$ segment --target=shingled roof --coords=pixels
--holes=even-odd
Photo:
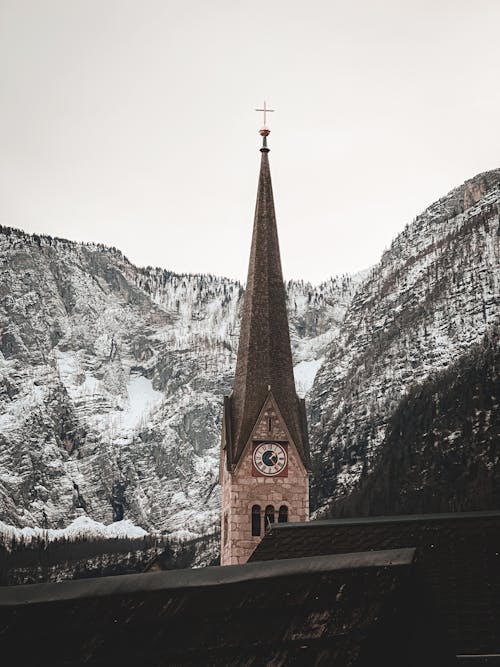
[[[280,410],[304,464],[308,469],[309,460],[306,421],[303,403],[296,394],[286,306],[286,295],[283,280],[267,145],[261,149],[261,163],[248,275],[244,300],[236,370],[232,394],[225,402],[226,438],[228,465],[238,462],[270,390]]]
[[[331,665],[335,667],[401,667],[443,667],[456,663],[445,634],[434,621],[413,563],[414,549],[403,549],[190,570],[185,570],[26,586],[0,587],[0,631],[2,655],[19,665],[65,667],[85,664],[89,667],[162,667],[169,665],[255,667],[263,665]]]
[[[433,599],[440,623],[448,630],[457,654],[469,662],[475,659],[479,665],[488,657],[488,664],[500,664],[500,511],[477,512],[327,520],[302,523],[274,524],[252,554],[250,561],[291,558],[410,547],[416,547],[416,562]]]

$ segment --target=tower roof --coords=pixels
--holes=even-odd
[[[286,305],[286,295],[283,281],[267,145],[268,130],[263,136],[263,142],[256,207],[246,289],[244,300],[235,379],[231,396],[226,403],[226,436],[228,463],[236,463],[241,455],[265,401],[271,391],[305,467],[309,467],[307,433],[304,402],[296,395]]]

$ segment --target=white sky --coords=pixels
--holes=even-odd
[[[355,271],[373,265],[403,226],[437,198],[476,173],[500,166],[500,2],[496,0],[308,0],[135,0],[0,0],[0,223],[27,230],[117,246],[135,263],[156,265],[182,272],[209,272],[245,279],[258,174],[261,115],[252,110],[266,100],[276,112],[270,115],[270,157],[285,276],[319,281],[333,274]]]

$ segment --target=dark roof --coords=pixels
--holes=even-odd
[[[385,515],[369,517],[354,517],[316,520],[304,522],[289,522],[285,524],[274,524],[272,530],[284,530],[305,528],[309,530],[316,527],[321,528],[329,526],[336,526],[386,524],[391,524],[395,523],[400,524],[422,523],[431,524],[435,522],[450,521],[464,522],[490,518],[496,520],[500,518],[500,510],[489,510],[485,511],[457,512],[434,513],[430,514],[392,515]],[[259,549],[262,549],[260,542]]]
[[[226,405],[226,419],[230,423],[231,433],[226,438],[229,464],[236,463],[241,455],[266,399],[270,388],[305,466],[309,468],[309,457],[306,432],[305,412],[296,393],[294,378],[286,304],[286,295],[283,280],[271,179],[267,149],[263,148],[247,281],[243,307],[237,362],[232,394]]]
[[[15,656],[17,664],[62,666],[67,665],[156,667],[167,665],[299,665],[326,664],[341,667],[377,665],[418,667],[423,664],[433,667],[454,664],[453,656],[428,607],[413,564],[414,549],[383,551],[180,571],[0,588],[0,630],[2,654]]]
[[[500,511],[477,512],[329,520],[304,523],[275,524],[265,536],[252,555],[250,561],[312,556],[378,549],[417,547],[416,558],[435,603],[441,622],[447,627],[457,652],[463,654],[500,653]]]

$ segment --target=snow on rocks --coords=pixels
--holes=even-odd
[[[500,168],[477,176],[439,200],[420,215],[399,234],[376,266],[371,269],[354,298],[343,322],[340,334],[328,350],[310,393],[311,429],[310,437],[318,465],[314,493],[317,504],[326,505],[354,489],[363,473],[369,472],[384,439],[391,416],[402,398],[414,387],[446,368],[491,332],[500,322],[500,238],[499,234]]]
[[[0,521],[0,535],[2,536],[4,543],[8,544],[5,538],[10,539],[14,538],[28,540],[39,538],[46,540],[55,540],[64,538],[69,539],[74,539],[83,537],[91,539],[132,538],[141,538],[148,534],[144,529],[135,525],[129,520],[123,520],[106,525],[100,522],[95,521],[87,516],[80,516],[72,521],[66,528],[60,529],[43,529],[39,527],[27,527],[19,528]]]
[[[0,293],[10,295],[0,302],[0,328],[3,332],[0,349],[0,519],[18,527],[47,525],[52,529],[62,529],[81,515],[108,526],[127,519],[149,531],[195,535],[218,523],[220,495],[217,483],[222,396],[230,391],[235,366],[243,288],[238,282],[209,275],[181,275],[156,268],[137,269],[116,249],[27,234],[8,228],[0,228]],[[286,283],[294,358],[298,366],[298,391],[308,391],[314,368],[336,334],[359,281],[344,276],[317,286],[295,280]]]

